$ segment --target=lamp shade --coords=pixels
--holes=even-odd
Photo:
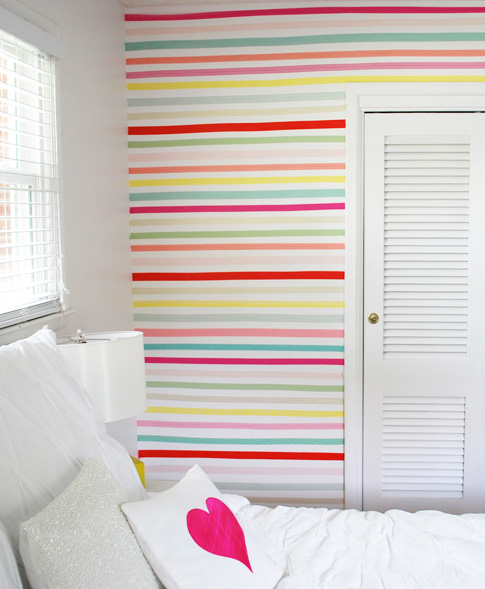
[[[87,391],[105,422],[110,422],[134,416],[144,412],[146,408],[146,390],[143,333],[134,332],[113,332],[85,334],[82,342],[69,341],[59,341],[59,348],[72,369],[74,374]]]

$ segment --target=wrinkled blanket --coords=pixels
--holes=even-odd
[[[286,576],[277,584],[278,589],[485,589],[485,514],[452,515],[434,511],[424,511],[413,514],[393,509],[386,513],[333,510],[312,508],[297,508],[280,506],[273,508],[256,505],[246,505],[239,509],[237,515],[244,528],[249,530],[272,557],[286,566]]]

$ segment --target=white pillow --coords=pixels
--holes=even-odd
[[[102,587],[113,589],[159,589],[160,584],[143,554],[134,534],[120,508],[120,504],[128,499],[117,481],[102,462],[89,458],[72,484],[43,510],[22,525],[27,544],[20,543],[23,558],[29,548],[31,553],[25,560],[34,567],[34,575],[27,567],[27,573],[34,588],[41,578],[44,585],[50,589],[98,589]]]
[[[45,328],[29,338],[0,348],[0,519],[4,522],[17,551],[19,524],[42,510],[75,479],[87,457],[97,458],[104,462],[120,483],[130,500],[140,500],[147,497],[132,461],[125,449],[106,433],[106,427],[98,416],[88,395],[75,379],[61,352],[57,349],[55,333]]]
[[[281,577],[283,572],[259,546],[253,538],[242,529],[236,517],[225,503],[223,496],[198,466],[194,466],[179,483],[166,491],[141,502],[129,502],[121,506],[129,521],[148,560],[167,589],[273,589]]]
[[[22,585],[17,567],[15,556],[12,549],[11,542],[6,529],[2,522],[0,522],[0,587],[6,589],[22,589]]]

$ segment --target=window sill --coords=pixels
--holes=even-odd
[[[45,325],[48,325],[50,329],[57,332],[67,327],[68,321],[71,316],[75,314],[75,309],[68,309],[68,310],[38,318],[0,329],[0,345],[4,345],[30,336],[40,329]]]

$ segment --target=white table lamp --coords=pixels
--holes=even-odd
[[[83,334],[79,329],[78,337],[59,341],[59,348],[78,379],[87,391],[105,422],[109,422],[129,418],[144,412],[147,406],[143,336],[142,332],[112,332]]]

